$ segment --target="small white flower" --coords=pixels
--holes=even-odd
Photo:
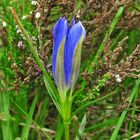
[[[41,15],[38,11],[35,15],[35,18],[38,19],[42,16]]]
[[[30,11],[29,13],[31,16],[32,12],[32,11]]]
[[[23,17],[22,15],[22,20],[26,19],[27,17],[25,14]]]
[[[80,18],[80,13],[81,11],[79,9],[76,15],[77,18]]]
[[[26,40],[23,34],[21,33],[20,36],[24,39],[22,40]]]
[[[8,26],[7,25],[7,24],[4,20],[2,23],[3,28],[4,27]]]
[[[44,9],[44,12],[47,12],[48,10],[49,9]]]
[[[37,40],[35,36],[32,36],[32,40],[35,41]]]
[[[120,77],[116,79],[116,82],[120,83],[121,81],[122,83],[122,79]]]
[[[24,49],[25,47],[22,41],[19,41],[18,44],[18,48],[20,49]]]
[[[31,3],[31,5],[37,5],[37,1],[35,0],[33,0]]]
[[[16,32],[17,34],[21,33],[21,30],[19,29],[18,28]]]
[[[17,34],[21,33],[21,31],[18,27],[18,25],[16,25],[16,32]]]
[[[116,82],[118,82],[118,83],[122,82],[122,80],[119,74],[117,74],[116,76],[115,74]]]
[[[23,42],[21,41],[18,42],[18,47],[21,48],[19,47],[23,46]]]

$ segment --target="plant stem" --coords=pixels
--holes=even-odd
[[[69,123],[65,122],[64,121],[65,134],[65,140],[69,140],[70,136],[69,135]]]
[[[71,112],[72,100],[72,96],[71,98],[67,98],[64,100],[61,98],[60,102],[62,113],[63,122],[65,131],[65,140],[69,140],[70,139],[69,130],[70,125],[71,121],[70,123],[71,117]]]
[[[62,110],[63,114],[62,112],[63,117],[62,115],[64,125],[65,133],[65,140],[69,140],[70,136],[69,135],[69,127],[70,123],[71,109],[71,104],[72,102],[65,101],[62,105]]]

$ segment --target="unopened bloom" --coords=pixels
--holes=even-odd
[[[33,12],[31,11],[29,12],[30,16]]]
[[[27,18],[27,15],[23,15],[22,17],[22,21],[23,20]]]
[[[115,74],[116,82],[118,82],[118,83],[122,82],[122,80],[119,74],[117,74],[116,76]]]
[[[54,40],[53,45],[53,54],[52,63],[53,75],[59,92],[61,93],[65,92],[70,88],[72,92],[78,77],[80,67],[81,55],[81,48],[83,40],[86,34],[86,33],[85,29],[80,21],[77,23],[76,24],[74,19],[73,17],[72,23],[72,27],[70,28],[67,21],[65,17],[61,18],[60,18],[55,25],[53,31]]]
[[[8,26],[7,25],[7,24],[4,20],[2,23],[3,28],[4,27]]]
[[[30,3],[33,5],[37,5],[37,1],[35,0],[34,0]]]
[[[35,18],[38,19],[41,17],[40,11],[39,13],[38,11],[35,15]]]
[[[23,43],[23,41],[19,41],[18,44],[18,48],[20,49],[24,49],[25,47]]]

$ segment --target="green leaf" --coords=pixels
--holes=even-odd
[[[85,129],[86,122],[87,118],[86,120],[86,114],[85,114],[80,124],[79,131],[79,136],[82,137]],[[79,137],[76,136],[75,140],[79,140]]]
[[[94,124],[90,126],[85,129],[85,132],[93,131],[97,131],[99,129],[103,129],[103,128],[112,126],[116,124],[118,120],[117,116],[116,118],[111,118],[107,119],[102,122],[95,124]]]
[[[120,7],[117,12],[113,20],[107,33],[106,34],[106,35],[101,44],[92,62],[92,65],[96,65],[98,63],[98,59],[102,52],[103,52],[105,45],[106,42],[109,36],[111,35],[115,28],[122,15],[125,8],[125,6],[120,6]],[[89,74],[91,72],[93,72],[93,67],[88,70]]]
[[[110,139],[111,140],[116,140],[118,133],[122,125],[128,111],[128,109],[127,109],[122,112],[120,117],[114,130]],[[128,108],[130,106],[135,95],[136,93],[137,95],[139,87],[140,81],[140,80],[137,80],[134,87],[133,88],[132,92],[129,97],[129,103]]]
[[[38,99],[38,93],[34,98],[33,102],[30,109],[28,116],[26,119],[26,122],[23,130],[22,133],[21,139],[23,140],[27,140],[28,138],[30,127],[32,120],[33,114],[35,110],[35,107],[37,103]]]
[[[102,101],[111,96],[115,94],[116,92],[117,94],[116,89],[115,91],[111,93],[101,97],[95,100],[86,102],[83,104],[77,109],[72,113],[71,117],[75,115],[82,110],[98,102]]]
[[[1,122],[2,129],[3,139],[4,140],[12,140],[12,132],[11,134],[12,130],[10,126],[10,116],[9,107],[10,109],[9,102],[9,94],[5,92],[3,93],[1,93],[0,96],[0,112],[2,112],[4,116],[2,117],[4,117],[3,120],[4,118],[3,122]]]
[[[47,80],[45,76],[43,76],[46,88],[47,88],[48,92],[48,93],[52,99],[54,103],[60,114],[61,114],[60,108],[59,99],[58,93],[54,92],[54,91],[50,86],[50,85]]]
[[[57,131],[56,135],[55,140],[62,140],[62,138],[64,131],[64,127],[61,116],[58,114],[57,121],[57,128],[56,133]]]

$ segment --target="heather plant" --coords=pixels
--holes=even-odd
[[[140,2],[137,0],[122,0],[118,1],[112,0],[79,0],[75,1],[65,0],[46,0],[14,1],[2,0],[0,3],[0,68],[0,139],[5,140],[42,140],[46,139],[67,140],[89,140],[108,139],[112,140],[121,139],[134,139],[139,140],[140,136],[139,131],[139,109],[140,59],[140,30],[139,26],[140,14]]]

